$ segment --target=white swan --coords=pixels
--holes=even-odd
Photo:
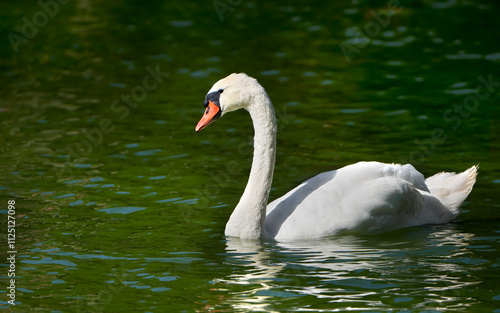
[[[206,111],[194,130],[199,131],[226,113],[242,108],[246,109],[252,118],[255,132],[254,143],[254,155],[248,182],[242,197],[233,212],[226,226],[225,235],[247,239],[268,238],[284,241],[323,237],[346,231],[362,232],[385,231],[426,224],[437,224],[449,222],[459,214],[459,207],[470,192],[475,182],[477,174],[477,165],[461,173],[439,173],[427,179],[411,165],[387,164],[376,162],[360,162],[332,171],[322,173],[304,182],[280,198],[267,205],[274,170],[276,143],[276,122],[272,103],[264,89],[256,80],[242,73],[230,75],[214,84],[208,93],[204,102]]]

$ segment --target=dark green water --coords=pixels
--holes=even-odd
[[[500,312],[500,164],[500,37],[500,5],[496,0],[382,1],[290,1],[283,5],[267,1],[116,1],[80,0],[43,8],[35,1],[13,1],[0,3],[0,75],[1,171],[0,175],[1,257],[0,309],[6,312],[343,312]],[[478,181],[463,207],[463,214],[451,224],[407,229],[380,235],[336,237],[292,244],[227,240],[223,235],[225,223],[243,191],[250,166],[252,127],[246,111],[228,114],[199,134],[193,130],[203,111],[203,99],[214,82],[232,72],[245,72],[259,79],[273,100],[279,124],[277,163],[271,198],[279,197],[308,177],[362,160],[411,163],[427,176],[440,171],[460,171],[480,163]],[[15,200],[16,306],[8,304],[9,269],[7,237],[8,200]]]

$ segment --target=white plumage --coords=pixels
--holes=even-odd
[[[459,207],[470,191],[475,180],[477,167],[473,167],[466,171],[457,175],[453,173],[441,173],[426,179],[412,165],[387,164],[376,162],[359,162],[334,171],[322,173],[306,181],[282,197],[270,203],[267,207],[265,228],[267,237],[285,240],[321,237],[344,232],[362,232],[385,231],[426,224],[439,224],[449,222],[459,214]]]
[[[316,238],[347,232],[376,232],[426,224],[437,224],[449,222],[459,214],[459,208],[472,189],[477,175],[477,167],[473,166],[463,173],[439,173],[427,179],[411,165],[387,164],[376,162],[360,162],[332,171],[322,173],[304,182],[280,198],[267,205],[275,163],[276,124],[273,107],[269,98],[263,87],[254,79],[242,73],[231,75],[217,82],[208,93],[206,102],[211,104],[196,129],[198,132],[218,117],[240,108],[246,109],[252,118],[255,132],[254,145],[254,157],[248,183],[240,200],[233,212],[226,226],[226,236],[254,239],[264,237],[283,241]]]

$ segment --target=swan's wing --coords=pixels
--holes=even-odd
[[[345,230],[365,231],[384,230],[388,227],[393,228],[404,227],[408,220],[419,214],[423,207],[424,199],[419,191],[428,192],[424,177],[410,165],[387,164],[376,162],[360,162],[334,171],[322,173],[304,182],[282,197],[269,204],[267,209],[266,224],[266,230],[268,237],[294,239],[289,236],[300,238],[317,237],[333,234]]]
[[[270,203],[267,208],[267,215],[281,202],[287,200],[292,205],[298,205],[310,194],[316,191],[329,194],[328,198],[345,195],[347,191],[355,189],[359,184],[383,178],[387,179],[388,187],[393,185],[392,179],[394,178],[405,182],[417,189],[426,192],[430,192],[423,175],[419,172],[410,164],[403,165],[399,164],[389,164],[377,162],[359,162],[336,170],[322,173],[305,181],[280,198]],[[383,184],[384,180],[381,180],[377,190],[384,189]],[[322,198],[321,194],[314,197]]]
[[[382,171],[382,175],[385,177],[393,177],[401,180],[406,182],[410,184],[416,188],[423,191],[429,192],[424,176],[418,171],[410,164],[400,165],[402,164],[387,164],[375,162],[366,162],[369,163],[378,163]]]

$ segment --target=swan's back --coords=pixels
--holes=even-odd
[[[469,174],[440,173],[426,180],[424,176],[411,165],[387,164],[376,162],[359,162],[334,171],[322,173],[306,181],[282,197],[269,204],[267,208],[266,225],[266,237],[290,240],[302,238],[314,238],[346,232],[362,232],[385,231],[399,228],[432,223],[446,223],[458,214],[458,208],[470,191],[475,180],[475,167],[469,170]],[[435,196],[433,190],[438,191]]]

